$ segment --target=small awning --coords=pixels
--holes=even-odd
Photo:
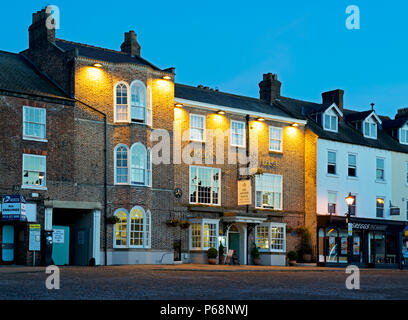
[[[234,223],[249,223],[260,224],[266,221],[268,219],[264,217],[243,216],[238,215],[236,216],[223,216],[221,219],[221,221],[225,222]]]

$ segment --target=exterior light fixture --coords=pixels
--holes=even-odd
[[[298,123],[294,123],[290,126],[294,127],[298,127],[300,125]]]
[[[346,202],[348,206],[352,206],[354,203],[354,198],[351,194],[350,192],[349,195],[345,198],[346,200]]]
[[[262,122],[266,120],[265,119],[261,117],[259,117],[255,120]]]
[[[218,113],[217,114],[221,115],[225,115],[225,111],[220,110],[216,112]]]
[[[348,231],[347,244],[347,261],[350,265],[353,259],[352,252],[353,234],[353,230],[351,221],[351,207],[353,206],[355,199],[351,194],[350,192],[349,194],[345,199],[348,206],[348,210],[346,220],[347,227]]]
[[[101,68],[103,65],[100,63],[94,63],[93,66],[99,68]]]
[[[183,104],[181,103],[175,103],[174,107],[178,108],[182,108],[183,106]]]
[[[166,75],[162,77],[162,79],[167,80],[171,80],[171,77],[167,75]]]

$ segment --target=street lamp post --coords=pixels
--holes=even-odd
[[[348,206],[348,209],[346,221],[348,231],[347,244],[347,257],[348,265],[350,265],[352,260],[352,243],[353,239],[352,234],[352,225],[350,220],[351,216],[351,207],[354,203],[354,197],[353,197],[350,192],[349,195],[345,198]]]

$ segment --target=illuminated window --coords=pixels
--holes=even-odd
[[[203,219],[201,220],[192,220],[190,227],[190,248],[194,250],[207,250],[210,248],[216,248],[218,251],[218,239],[219,225],[219,221],[215,219]]]
[[[126,84],[122,82],[119,82],[115,87],[115,121],[118,122],[128,122],[129,107],[128,106],[128,88]]]
[[[216,205],[220,205],[220,180],[221,170],[217,168],[190,166],[190,203],[211,204]]]
[[[27,154],[23,154],[23,179],[22,183],[23,187],[28,188],[46,188],[46,156],[35,155]]]
[[[269,149],[270,151],[281,152],[282,150],[282,128],[270,126],[269,129]]]
[[[376,179],[380,181],[384,181],[385,179],[384,171],[385,171],[384,167],[385,159],[383,158],[376,158]]]
[[[282,252],[286,252],[286,225],[282,223],[265,223],[256,227],[256,240],[257,246],[261,251]]]
[[[240,121],[231,120],[231,146],[244,147],[245,147],[245,123]]]
[[[114,247],[126,247],[127,245],[127,211],[124,209],[117,209],[114,214],[119,220],[115,225],[115,236]]]
[[[282,175],[266,174],[257,175],[255,180],[256,198],[256,208],[266,208],[278,210],[282,209]]]
[[[147,92],[145,84],[138,80],[136,80],[131,83],[130,89],[131,97],[130,103],[131,107],[131,120],[138,122],[146,122],[147,114]]]
[[[115,149],[115,184],[128,184],[128,147],[124,145],[118,145]]]
[[[204,142],[205,138],[205,118],[203,115],[191,114],[190,115],[190,139],[194,141]]]
[[[377,196],[376,203],[376,217],[383,218],[384,216],[384,198],[378,197]]]
[[[42,108],[38,108],[25,106],[23,108],[23,139],[36,139],[45,140],[46,136],[46,109]]]

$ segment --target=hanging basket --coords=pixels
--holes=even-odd
[[[177,227],[175,226],[179,225],[180,221],[177,219],[171,219],[167,221],[166,220],[166,225],[169,227]]]
[[[188,221],[180,221],[179,225],[180,225],[181,228],[185,229],[189,228],[190,224],[190,222]]]
[[[106,222],[109,224],[115,224],[121,221],[120,220],[117,216],[111,216],[106,218]]]

